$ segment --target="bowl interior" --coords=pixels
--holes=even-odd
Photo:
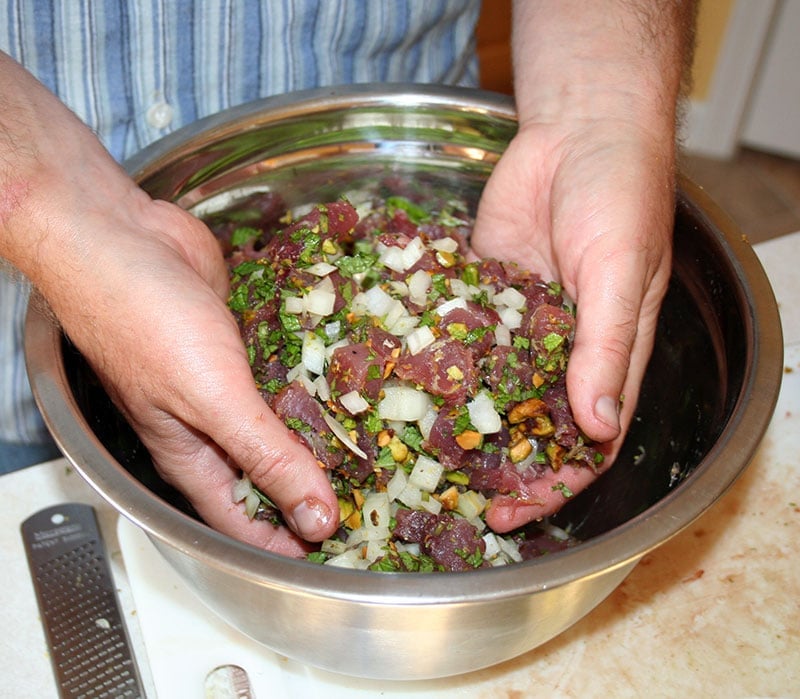
[[[399,93],[377,98],[364,94],[358,103],[342,105],[317,94],[313,100],[271,101],[268,110],[250,107],[208,120],[163,140],[128,164],[129,171],[155,197],[173,200],[216,225],[236,217],[256,198],[268,193],[292,208],[345,196],[354,201],[377,194],[404,192],[436,199],[456,197],[476,205],[486,178],[517,127],[510,103],[476,94],[461,103],[455,93],[421,100],[396,99]],[[748,387],[755,333],[745,286],[727,239],[696,201],[698,190],[683,180],[676,207],[674,270],[660,319],[655,350],[646,375],[636,417],[615,466],[592,487],[572,501],[552,520],[585,541],[610,531],[688,486],[730,421]],[[80,354],[64,340],[64,366],[70,390],[89,427],[117,462],[158,497],[194,517],[188,503],[157,476],[147,452],[109,400]],[[729,469],[719,487],[721,493],[736,474]]]

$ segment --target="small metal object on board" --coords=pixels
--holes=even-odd
[[[61,699],[144,698],[141,682],[122,618],[106,553],[93,508],[84,504],[67,503],[40,510],[22,523],[21,530]]]
[[[237,665],[229,664],[214,668],[205,678],[204,687],[205,699],[255,699],[248,675],[244,669]]]

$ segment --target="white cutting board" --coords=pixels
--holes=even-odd
[[[248,672],[256,699],[293,699],[322,696],[326,699],[348,699],[410,696],[427,698],[470,696],[485,682],[489,688],[502,670],[485,671],[471,675],[458,678],[420,682],[379,682],[337,675],[308,667],[279,655],[247,637],[210,612],[166,562],[141,529],[124,518],[119,518],[117,533],[152,676],[159,699],[203,697],[203,681],[208,672],[221,664],[237,664]]]

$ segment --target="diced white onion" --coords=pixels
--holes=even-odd
[[[246,514],[249,519],[253,519],[257,512],[261,502],[259,497],[255,490],[251,490],[247,495],[244,501]]]
[[[338,338],[341,331],[341,322],[337,320],[327,323],[324,327],[324,331],[329,340],[334,341]]]
[[[496,305],[501,305],[518,311],[524,307],[526,303],[526,297],[520,292],[512,287],[508,287],[493,296],[493,303]]]
[[[522,460],[514,464],[515,467],[518,473],[524,473],[525,471],[536,463],[538,447],[538,441],[534,438],[529,438],[528,440],[531,444],[532,448],[530,454]]]
[[[391,516],[389,495],[385,492],[371,492],[366,497],[362,509],[362,515],[363,527],[369,531],[376,531],[385,532],[385,536],[389,537],[389,528]]]
[[[336,267],[328,262],[320,261],[304,269],[309,273],[319,277],[324,277],[328,275],[336,269]]]
[[[363,293],[366,310],[372,315],[381,318],[385,316],[394,304],[396,300],[394,299],[379,286],[375,285]]]
[[[454,296],[469,300],[478,295],[481,291],[477,287],[470,285],[457,278],[450,279],[450,289]]]
[[[498,541],[499,545],[505,554],[514,562],[520,562],[523,560],[517,544],[513,540],[502,537],[498,537]]]
[[[356,415],[362,413],[370,407],[369,404],[357,390],[353,390],[340,396],[339,401],[342,406],[352,415]]]
[[[364,292],[359,292],[351,299],[350,308],[351,312],[358,316],[362,316],[368,312],[366,296]]]
[[[458,241],[450,237],[445,237],[443,238],[429,241],[429,247],[430,247],[436,250],[453,253],[457,251],[459,246]]]
[[[405,266],[405,270],[409,269],[415,265],[420,260],[424,253],[425,247],[422,238],[418,237],[413,237],[403,250],[403,259]]]
[[[298,374],[297,379],[304,387],[310,396],[315,396],[316,392],[316,385],[305,372]]]
[[[431,397],[425,392],[409,386],[384,386],[384,396],[378,405],[378,415],[385,420],[395,420],[405,422],[415,421],[421,419],[432,405]]]
[[[286,312],[292,314],[301,314],[305,309],[305,301],[303,297],[297,296],[288,296],[284,302],[284,307]]]
[[[326,423],[333,433],[342,443],[346,447],[359,457],[364,458],[368,457],[361,448],[354,442],[345,428],[336,419],[323,410],[323,417]]]
[[[420,454],[409,476],[409,484],[415,486],[421,490],[431,493],[435,491],[441,478],[444,468],[441,463],[423,454]]]
[[[550,536],[561,541],[566,541],[570,538],[570,534],[562,528],[552,524],[548,521],[545,520],[539,525],[542,530]]]
[[[438,416],[438,412],[431,406],[422,418],[420,418],[417,422],[421,434],[424,439],[428,439],[432,428]]]
[[[364,557],[367,563],[372,564],[387,553],[384,549],[386,545],[386,541],[382,539],[378,539],[374,540],[370,540],[367,545],[366,553]]]
[[[301,363],[299,363],[287,371],[286,380],[289,384],[290,383],[296,380],[301,376],[309,376],[306,367]]]
[[[415,329],[407,335],[406,339],[408,351],[414,356],[433,343],[436,338],[429,326],[422,326]]]
[[[403,468],[397,468],[394,474],[387,484],[386,489],[386,493],[390,501],[396,500],[406,487],[408,482],[408,476]]]
[[[393,299],[393,301],[383,318],[384,327],[391,332],[393,328],[403,317],[407,317],[409,314],[404,304],[400,300]]]
[[[409,299],[414,303],[421,306],[425,305],[427,301],[427,295],[431,285],[431,277],[429,273],[424,270],[417,270],[408,278],[407,283],[409,294]]]
[[[390,328],[390,332],[397,337],[402,337],[406,336],[417,327],[420,321],[419,317],[406,314],[402,316],[395,321]]]
[[[345,339],[343,339],[333,343],[326,348],[326,359],[330,360],[335,350],[344,347],[348,346],[352,343]]]
[[[400,273],[405,272],[408,267],[405,258],[403,249],[396,246],[383,246],[379,253],[379,262],[393,271]]]
[[[409,296],[409,291],[408,287],[405,282],[394,280],[389,282],[389,287],[394,294],[398,296],[405,297]]]
[[[407,483],[405,487],[396,499],[411,509],[419,509],[421,505],[422,499],[421,491],[417,487]]]
[[[325,277],[313,288],[312,288],[304,298],[306,311],[313,314],[321,316],[327,316],[332,313],[335,305],[336,297],[335,291],[332,283],[329,277]]]
[[[399,552],[406,552],[414,556],[419,556],[420,552],[420,547],[418,543],[404,543],[399,541],[394,543]]]
[[[466,406],[470,417],[470,421],[477,431],[482,434],[493,434],[499,432],[502,426],[502,422],[499,414],[495,409],[493,400],[485,391],[481,391],[476,395],[474,399],[468,402]]]
[[[350,548],[358,546],[366,540],[366,530],[362,525],[359,528],[351,530],[348,535],[345,542],[347,547]]]
[[[516,330],[521,326],[522,316],[520,312],[512,308],[507,307],[503,307],[497,310],[503,324],[511,330]]]
[[[482,536],[485,546],[484,559],[491,560],[501,554],[501,549],[497,540],[497,536],[492,532],[488,532]]]
[[[467,307],[466,299],[462,297],[456,297],[452,299],[444,302],[435,308],[436,313],[440,316],[444,316],[453,309],[466,309]]]
[[[248,476],[245,473],[240,480],[236,481],[233,487],[232,494],[233,502],[240,502],[244,500],[252,490],[252,484]]]
[[[313,382],[316,394],[322,402],[326,402],[331,398],[330,388],[326,378],[324,375],[319,375]]]
[[[501,323],[497,325],[494,331],[495,341],[498,346],[511,346],[512,342],[511,337],[511,330],[506,326]]]
[[[310,372],[317,375],[322,374],[324,370],[326,351],[324,340],[313,332],[306,332],[304,336],[301,351],[301,361],[304,367]]]
[[[329,539],[322,542],[320,549],[322,552],[331,555],[339,555],[343,553],[347,550],[347,544],[339,540]]]
[[[440,501],[432,497],[428,498],[422,497],[420,504],[421,509],[423,509],[434,514],[439,514],[442,509],[442,505]]]
[[[467,519],[472,520],[476,518],[482,513],[486,506],[487,502],[486,498],[480,493],[471,490],[467,490],[459,495],[456,511]]]
[[[327,565],[344,568],[353,569],[366,569],[369,563],[362,558],[359,549],[350,549],[339,555],[330,558],[324,563]]]

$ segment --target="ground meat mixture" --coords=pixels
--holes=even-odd
[[[567,400],[564,377],[575,324],[574,310],[564,300],[560,287],[511,264],[490,260],[467,262],[471,219],[457,203],[425,209],[400,196],[356,206],[344,200],[320,205],[294,218],[267,202],[255,210],[265,215],[243,225],[225,224],[231,282],[229,305],[238,322],[256,383],[267,405],[303,440],[328,472],[340,504],[340,530],[310,558],[325,564],[384,571],[458,571],[507,564],[561,549],[574,543],[567,534],[546,526],[500,536],[487,527],[484,515],[492,498],[530,500],[542,474],[567,467],[596,469],[603,456],[576,428]],[[244,479],[236,497],[245,500],[250,516],[280,518],[268,499]],[[561,494],[566,502],[573,494],[565,487]]]

